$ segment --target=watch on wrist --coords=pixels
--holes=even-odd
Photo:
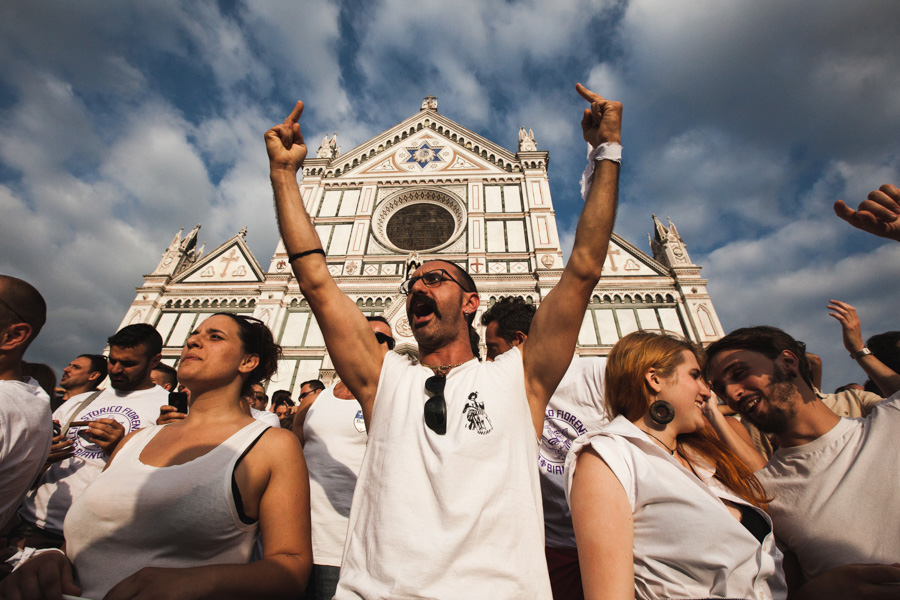
[[[850,354],[851,358],[855,360],[859,360],[865,356],[873,354],[868,347],[863,347],[860,351],[854,352]]]

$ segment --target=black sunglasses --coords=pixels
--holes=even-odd
[[[443,394],[446,381],[446,377],[442,375],[435,375],[426,379],[425,386],[426,391],[434,395],[426,401],[424,407],[424,416],[425,424],[438,435],[443,435],[446,433],[447,419],[447,411],[446,402]]]
[[[400,287],[400,294],[408,295],[417,281],[422,280],[423,284],[428,287],[435,287],[440,286],[443,281],[449,280],[459,285],[463,291],[467,291],[465,287],[455,279],[444,269],[437,269],[425,273],[422,275],[410,278],[403,282]]]
[[[375,332],[375,337],[379,344],[387,344],[389,350],[393,350],[395,343],[394,338],[383,333],[379,332]]]

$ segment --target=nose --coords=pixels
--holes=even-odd
[[[705,400],[709,398],[712,394],[711,389],[708,382],[704,378],[700,378],[700,394]]]

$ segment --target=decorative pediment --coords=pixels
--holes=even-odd
[[[230,282],[262,282],[266,279],[264,273],[240,233],[212,252],[199,262],[176,278],[176,283],[196,283],[200,284]]]
[[[603,276],[608,277],[653,276],[668,275],[668,269],[617,234],[613,232],[603,270]]]
[[[310,162],[307,169],[328,174],[333,177],[388,176],[443,174],[464,175],[469,174],[499,174],[522,170],[515,154],[456,123],[433,110],[425,109],[396,126],[369,140],[346,153],[328,160],[327,164]]]

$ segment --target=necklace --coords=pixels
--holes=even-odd
[[[671,449],[657,437],[648,431],[642,430],[648,435],[658,442],[660,444],[674,457],[675,453],[677,449],[677,440],[675,449]]]
[[[430,365],[423,362],[422,361],[421,365],[431,369],[435,372],[436,375],[440,375],[444,376],[452,369],[459,366],[463,365],[471,359],[459,363],[450,365]]]

